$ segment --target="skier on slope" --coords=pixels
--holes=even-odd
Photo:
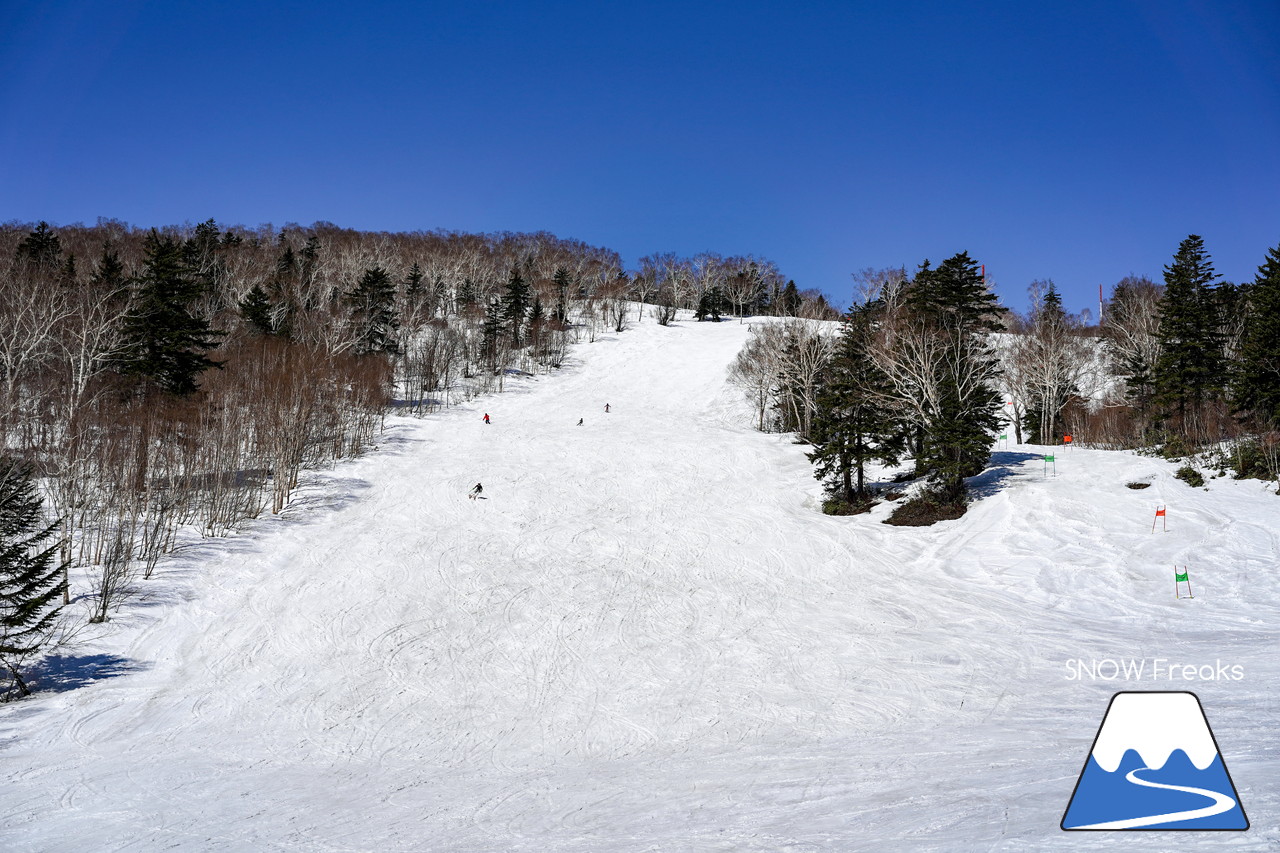
[[[580,418],[579,422],[577,424],[578,426],[582,426],[584,422],[583,418]]]
[[[610,405],[606,402],[604,409],[605,413],[609,413],[610,409]]]
[[[482,484],[478,482],[468,494],[468,498],[474,500],[478,498],[482,494],[483,490]]]
[[[490,417],[488,413],[485,413],[483,417],[483,422],[486,424],[490,424]]]

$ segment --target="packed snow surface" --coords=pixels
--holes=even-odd
[[[1257,481],[1210,480],[1206,491],[1182,484],[1166,460],[1076,447],[1056,453],[1056,475],[1044,472],[1043,447],[1003,447],[972,485],[977,499],[964,518],[921,529],[884,526],[891,503],[858,517],[824,517],[804,449],[786,436],[759,434],[725,370],[748,336],[748,324],[644,324],[576,350],[574,361],[552,376],[513,380],[505,394],[421,419],[391,418],[378,451],[314,477],[290,509],[227,540],[196,540],[171,557],[107,625],[57,662],[41,694],[0,708],[0,849],[7,851],[753,851],[1165,849],[1167,836],[1062,832],[1058,826],[1110,698],[1116,690],[1195,690],[1254,827],[1239,834],[1179,834],[1177,845],[1273,850],[1280,841],[1278,497]],[[1196,598],[1175,599],[1173,566],[1188,566]],[[1143,661],[1141,678],[1114,678],[1108,660]],[[1151,530],[1155,505],[1168,504],[1168,532]],[[1203,677],[1237,665],[1243,678]]]

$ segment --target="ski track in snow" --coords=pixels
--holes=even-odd
[[[724,371],[747,337],[747,324],[644,325],[579,349],[565,371],[515,383],[507,393],[421,420],[391,419],[379,451],[312,476],[291,508],[231,539],[197,542],[162,565],[149,583],[176,590],[153,606],[127,605],[86,652],[118,655],[139,664],[132,672],[0,707],[0,848],[6,851],[217,850],[679,851],[1163,849],[1157,838],[1063,833],[1057,827],[1112,691],[1187,688],[1200,694],[1254,828],[1246,833],[1200,836],[1234,849],[1275,849],[1278,770],[1275,555],[1280,502],[1255,482],[1211,481],[1209,491],[1187,488],[1164,460],[1074,447],[1058,455],[1058,476],[1043,476],[1042,448],[1001,449],[975,485],[981,496],[964,518],[920,530],[880,525],[891,506],[854,518],[825,518],[803,446],[757,432]],[[1244,682],[1080,682],[1066,679],[1066,660],[1110,657],[1244,665]],[[1173,564],[1189,564],[1197,599],[1173,600]],[[1149,533],[1155,503],[1169,503],[1169,532]],[[485,483],[484,500],[465,499],[476,480]],[[1145,492],[1123,487],[1133,479],[1153,481]]]

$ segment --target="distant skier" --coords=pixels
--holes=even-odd
[[[582,426],[584,423],[584,419],[582,418],[581,417],[579,421],[577,424],[578,426]]]
[[[483,417],[483,422],[486,424],[490,424],[490,416],[486,412]]]
[[[468,498],[474,500],[478,498],[482,494],[483,490],[482,484],[478,482],[468,494]]]
[[[609,413],[610,409],[610,405],[606,402],[604,409],[605,413]]]

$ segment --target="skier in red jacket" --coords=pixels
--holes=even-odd
[[[490,416],[486,412],[483,417],[483,422],[486,424],[490,424]]]

